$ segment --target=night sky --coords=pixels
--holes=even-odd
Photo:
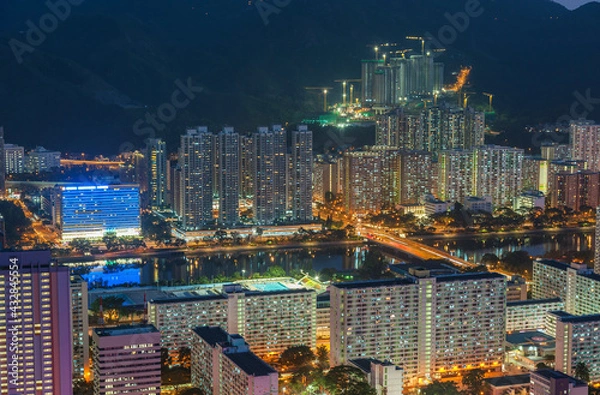
[[[578,7],[584,4],[588,3],[592,1],[599,1],[597,0],[554,0],[557,2],[564,5],[566,7],[570,9],[573,9]]]

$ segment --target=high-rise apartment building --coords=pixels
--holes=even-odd
[[[88,323],[89,319],[88,312],[88,288],[87,283],[80,275],[73,275],[70,283],[71,295],[72,327],[73,343],[73,379],[89,379],[89,342]]]
[[[205,394],[220,395],[278,395],[278,372],[254,354],[242,336],[228,333],[220,327],[211,327],[205,326],[193,329],[194,339],[192,350],[192,383],[195,388],[200,388]]]
[[[240,174],[240,138],[239,134],[235,132],[233,127],[226,127],[216,136],[218,151],[215,152],[215,159],[218,164],[218,193],[219,201],[218,224],[224,227],[233,227],[239,223]]]
[[[135,151],[133,152],[124,152],[119,154],[119,159],[123,162],[119,170],[119,178],[122,183],[132,184],[136,184],[139,186],[141,195],[145,196],[149,188],[148,185],[148,176],[149,174],[147,166],[148,164],[145,155],[139,151]]]
[[[588,120],[580,120],[576,121],[572,121],[570,126],[571,156],[572,160],[583,160],[587,162],[587,169],[596,172],[600,172],[600,125],[594,123],[594,121]]]
[[[397,164],[398,158],[396,149],[385,147],[371,147],[371,149],[362,151],[350,151],[344,152],[343,161],[343,197],[344,205],[349,212],[360,213],[377,212],[383,208],[398,203],[399,178]]]
[[[110,328],[95,328],[92,333],[93,343],[93,348],[94,394],[99,395],[122,395],[129,394],[152,395],[159,395],[161,391],[161,356],[160,333],[153,325],[127,325]]]
[[[4,196],[6,192],[6,178],[7,170],[6,166],[5,149],[4,130],[3,126],[0,126],[0,196]]]
[[[250,345],[254,353],[262,357],[279,355],[288,347],[298,345],[305,345],[309,347],[316,347],[316,292],[305,288],[285,288],[277,290],[267,291],[267,287],[260,289],[245,289],[237,284],[230,287],[226,287],[225,291],[229,297],[228,332],[241,334]]]
[[[536,259],[533,268],[532,295],[533,299],[555,298],[559,298],[565,302],[565,311],[571,314],[581,315],[600,314],[600,275],[594,273],[584,265],[571,264],[571,265],[551,260],[541,259]]]
[[[556,326],[556,344],[555,365],[556,369],[566,374],[571,375],[575,375],[575,369],[578,363],[583,363],[589,371],[590,382],[600,382],[600,314],[592,315],[568,315],[562,314],[557,317]]]
[[[485,115],[470,108],[463,108],[444,106],[435,106],[423,110],[416,114],[408,114],[402,109],[397,109],[385,114],[376,117],[376,144],[394,147],[406,150],[416,150],[436,153],[441,150],[464,149],[472,149],[484,145]]]
[[[552,207],[568,207],[575,211],[579,211],[583,207],[597,207],[600,203],[600,172],[583,171],[579,171],[575,173],[559,173],[555,175],[552,193]]]
[[[284,219],[286,212],[286,175],[285,156],[287,148],[286,137],[286,131],[279,125],[274,125],[271,131],[265,127],[261,127],[252,135],[253,195],[253,209],[256,221],[262,225],[272,224],[276,221]]]
[[[564,310],[565,302],[558,298],[552,299],[533,299],[511,302],[507,302],[506,311],[506,332],[533,331],[545,329],[546,313],[551,311]]]
[[[423,380],[437,379],[467,371],[476,367],[500,371],[504,355],[506,284],[503,275],[488,273],[431,276],[429,277],[338,283],[331,286],[331,360],[335,366],[357,358],[373,358],[390,361],[404,370],[405,383],[414,385]]]
[[[50,251],[34,251],[30,252],[0,252],[0,275],[1,287],[0,308],[2,312],[0,316],[0,364],[3,375],[0,379],[0,386],[2,394],[43,395],[72,395],[73,365],[71,314],[71,297],[69,271],[68,267],[61,267],[52,262]]]
[[[291,152],[291,173],[290,177],[291,183],[291,214],[292,220],[302,222],[309,222],[313,220],[312,207],[312,185],[313,151],[313,135],[306,125],[300,125],[297,131],[292,131]]]
[[[470,150],[451,150],[439,152],[438,161],[438,183],[437,192],[439,197],[442,201],[461,202],[469,196],[474,195],[474,187],[475,181],[474,176],[475,172],[476,160],[475,153]]]
[[[208,294],[195,296],[159,299],[153,299],[148,302],[148,321],[156,327],[161,333],[161,343],[163,348],[167,348],[171,353],[175,353],[182,347],[191,347],[193,338],[192,329],[201,326],[219,326],[227,328],[228,298],[220,294]]]
[[[155,325],[162,333],[162,346],[174,352],[181,347],[192,347],[192,330],[199,325],[220,326],[227,329],[230,333],[237,333],[243,336],[258,356],[278,355],[290,346],[299,345],[316,346],[316,292],[305,288],[282,283],[272,284],[263,282],[222,285],[214,289],[210,289],[185,297],[174,295],[161,299],[154,299],[149,302],[149,322]]]
[[[149,139],[146,151],[147,165],[149,173],[148,175],[149,185],[149,195],[150,206],[155,209],[164,208],[168,202],[167,196],[168,184],[168,177],[167,158],[166,143],[160,139]]]
[[[596,274],[600,275],[600,205],[597,209],[596,220],[595,244],[594,266],[594,270]]]
[[[313,178],[313,199],[315,202],[324,203],[329,195],[332,194],[336,197],[339,197],[343,190],[342,188],[343,178],[343,162],[342,158],[321,157],[314,163]]]
[[[397,184],[399,187],[399,202],[402,204],[409,204],[424,203],[426,196],[432,193],[433,185],[433,171],[432,154],[424,151],[400,151],[398,154],[399,167],[397,173],[399,178]]]
[[[254,161],[254,139],[252,135],[240,135],[240,191],[241,197],[247,199],[253,197],[254,191],[254,170],[255,166]]]
[[[475,150],[475,161],[474,173],[475,191],[472,195],[479,196],[491,196],[494,207],[498,207],[512,204],[513,199],[518,196],[522,189],[522,166],[524,153],[522,149],[518,149],[504,146],[488,145]]]
[[[548,172],[550,161],[538,157],[524,156],[522,169],[523,173],[522,180],[522,189],[528,191],[539,191],[545,194],[548,194]]]
[[[188,130],[186,134],[181,136],[181,141],[179,159],[179,166],[181,170],[180,195],[180,212],[178,213],[182,220],[182,227],[187,230],[196,230],[213,223],[212,205],[213,201],[213,153],[214,139],[207,127],[200,127]]]
[[[24,161],[25,156],[25,152],[24,147],[11,144],[5,144],[4,146],[5,158],[6,174],[20,174],[25,172]]]

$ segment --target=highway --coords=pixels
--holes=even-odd
[[[459,267],[464,268],[473,268],[478,266],[478,265],[455,257],[445,252],[409,239],[391,234],[381,229],[367,225],[359,225],[357,229],[360,235],[375,243],[398,250],[423,260],[436,259],[441,259],[446,260]]]

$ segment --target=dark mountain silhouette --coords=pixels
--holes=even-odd
[[[167,139],[172,151],[186,125],[207,124],[216,128],[227,123],[241,130],[253,130],[257,125],[278,122],[296,123],[305,116],[316,113],[322,104],[317,94],[303,90],[305,86],[333,86],[335,78],[360,78],[360,60],[374,55],[367,45],[379,42],[399,42],[418,49],[418,42],[404,42],[405,35],[437,34],[441,27],[450,23],[444,14],[463,11],[469,1],[445,0],[277,0],[263,0],[269,5],[279,4],[278,13],[269,14],[266,26],[254,0],[84,0],[32,53],[23,53],[23,64],[17,62],[9,45],[11,38],[26,43],[27,20],[39,25],[40,18],[50,10],[38,0],[19,0],[0,3],[0,124],[5,124],[6,141],[31,146],[40,144],[65,151],[115,152],[124,143],[140,144],[145,135],[135,135],[132,126],[148,112],[155,114],[159,105],[170,102],[178,80],[184,82],[189,78],[204,89],[156,135]],[[446,63],[447,81],[461,65],[473,65],[470,90],[492,92],[498,116],[493,128],[506,131],[510,142],[528,141],[522,138],[522,125],[553,121],[570,112],[575,90],[583,94],[589,89],[592,97],[600,97],[600,24],[600,5],[594,2],[571,12],[549,0],[481,0],[482,15],[469,21],[469,25],[439,58]],[[600,103],[587,117],[600,119]],[[486,97],[472,99],[485,104]]]

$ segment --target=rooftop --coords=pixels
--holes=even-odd
[[[566,323],[579,323],[596,322],[600,322],[600,314],[593,314],[595,315],[590,315],[576,316],[572,315],[559,317],[559,321]]]
[[[398,278],[392,278],[394,279],[371,280],[359,281],[345,282],[341,282],[332,284],[332,286],[337,288],[344,289],[372,288],[376,287],[389,286],[409,285],[414,284],[414,281],[406,279]]]
[[[522,332],[507,334],[506,337],[506,342],[512,344],[535,344],[550,343],[554,343],[555,339],[551,336],[539,331],[532,331],[528,332]]]
[[[213,348],[216,344],[227,342],[228,340],[228,333],[220,327],[212,327],[204,326],[202,327],[198,327],[192,330],[198,335],[207,343]]]
[[[102,337],[107,336],[118,336],[135,335],[153,333],[157,333],[159,332],[153,325],[149,324],[143,324],[141,325],[125,325],[112,328],[95,328],[94,330],[97,335]]]
[[[538,259],[534,261],[534,264],[539,263],[544,265],[549,266],[562,270],[567,270],[570,266],[568,264],[554,260],[546,259]]]
[[[524,385],[530,383],[530,374],[523,374],[521,375],[505,376],[501,377],[489,378],[483,380],[490,385],[496,387],[505,387],[517,385]]]
[[[388,361],[382,361],[377,359],[371,358],[360,358],[356,359],[351,359],[349,362],[357,367],[364,372],[368,374],[371,370],[371,364],[373,363],[377,365],[386,366],[395,366],[394,364]],[[397,367],[398,370],[402,368]]]
[[[481,272],[477,273],[469,273],[463,274],[445,275],[436,277],[438,283],[443,282],[449,282],[459,280],[466,281],[475,280],[496,279],[500,279],[504,280],[505,276],[501,274],[497,273],[485,272]]]
[[[515,306],[532,305],[538,305],[553,303],[559,303],[563,301],[559,298],[553,298],[551,299],[532,299],[520,301],[511,302],[507,302],[507,307]]]
[[[244,371],[247,374],[253,376],[266,376],[270,374],[277,373],[274,369],[259,358],[255,354],[251,352],[243,352],[239,353],[235,353],[225,354],[228,358]]]
[[[586,383],[575,378],[565,374],[559,371],[548,369],[543,369],[533,372],[532,374],[543,377],[547,379],[568,379],[576,386],[583,386],[587,387],[587,383]]]

